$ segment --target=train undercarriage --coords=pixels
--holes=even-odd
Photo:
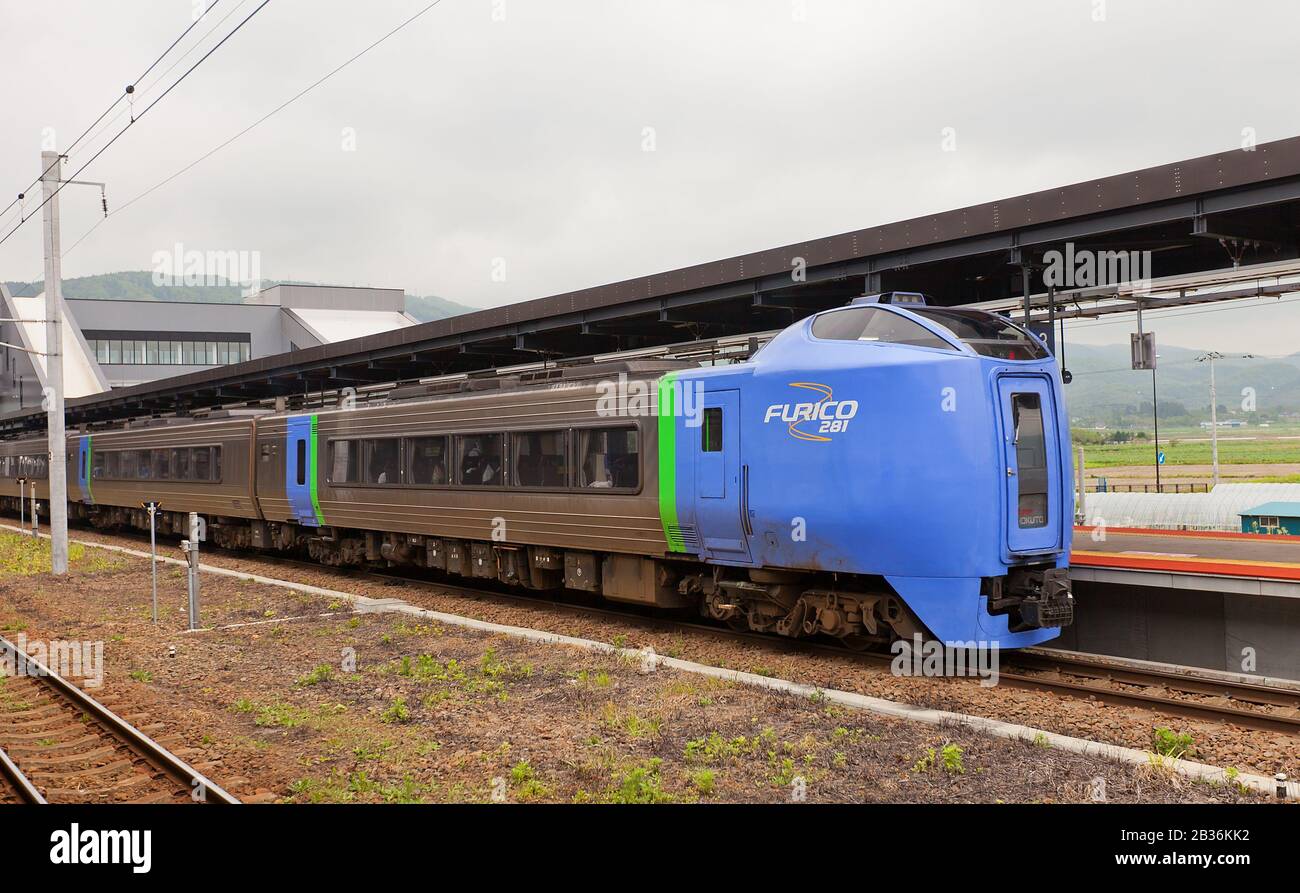
[[[884,649],[897,639],[930,638],[922,624],[882,578],[783,570],[722,567],[687,559],[667,559],[412,534],[398,534],[212,516],[205,522],[205,540],[223,549],[305,554],[311,560],[330,567],[415,567],[469,580],[490,581],[538,591],[577,590],[618,602],[675,610],[691,610],[733,628],[794,638],[831,637],[854,649]],[[1012,629],[1069,624],[1073,615],[1063,568],[1014,568],[1010,575],[984,581],[990,612],[1011,614]],[[147,531],[151,523],[144,508],[71,504],[69,517],[102,529],[129,528]],[[155,519],[157,534],[187,536],[188,519],[185,513],[159,511]],[[4,498],[0,507],[17,514],[17,499]]]

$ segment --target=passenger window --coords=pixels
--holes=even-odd
[[[297,443],[296,483],[301,486],[306,484],[306,470],[307,462],[306,441],[300,438]]]
[[[172,473],[174,478],[178,480],[192,480],[190,459],[192,450],[185,448],[180,448],[171,450]]]
[[[132,479],[147,480],[151,478],[151,469],[150,452],[146,450],[136,450],[127,452],[132,460]]]
[[[405,440],[406,460],[406,482],[415,485],[443,485],[448,483],[447,470],[447,437],[418,437]]]
[[[722,433],[723,417],[722,408],[718,408],[706,408],[704,411],[701,436],[701,447],[703,452],[722,452]]]
[[[217,473],[213,475],[213,470],[211,458],[214,453],[219,457],[221,448],[213,448],[204,447],[193,450],[192,465],[194,479],[200,481],[220,480],[219,463]]]
[[[899,314],[879,307],[854,307],[825,313],[813,321],[812,333],[815,337],[830,340],[865,341],[952,350],[956,348],[918,323]]]
[[[498,486],[503,483],[504,469],[503,465],[504,447],[504,434],[485,434],[481,435],[463,435],[456,437],[460,462],[460,484],[470,486]]]
[[[104,454],[104,474],[106,478],[113,479],[117,479],[121,477],[121,465],[120,458],[121,454],[117,451],[112,451]]]
[[[331,442],[331,449],[332,453],[330,479],[334,483],[360,483],[360,441],[339,440]]]
[[[522,433],[512,435],[514,446],[513,481],[516,485],[531,487],[567,487],[569,483],[567,448],[567,432],[563,431]]]
[[[153,478],[159,480],[165,480],[171,478],[170,471],[169,453],[165,450],[152,450],[150,453],[153,470]]]
[[[639,455],[638,432],[632,428],[586,429],[579,433],[579,463],[580,486],[584,488],[609,488],[634,489],[639,486]]]
[[[396,484],[400,482],[399,475],[400,466],[399,453],[399,441],[395,439],[364,440],[364,482],[375,484]]]

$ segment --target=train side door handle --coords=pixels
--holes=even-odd
[[[742,532],[747,536],[753,536],[753,531],[749,516],[749,469],[748,465],[742,465],[741,472],[742,483],[741,484],[740,502],[741,524]]]

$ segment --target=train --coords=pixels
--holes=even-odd
[[[1068,565],[1073,517],[1071,451],[1059,367],[1042,339],[998,314],[937,305],[920,293],[866,295],[791,324],[743,361],[724,365],[629,355],[395,386],[379,400],[347,398],[313,409],[239,408],[102,425],[68,434],[67,459],[69,518],[104,528],[150,526],[146,503],[156,504],[158,532],[184,534],[191,511],[204,517],[207,539],[222,548],[294,553],[331,566],[404,566],[535,590],[578,590],[615,602],[698,613],[737,628],[793,637],[830,637],[858,649],[922,638],[1016,649],[1050,640],[1074,619]],[[0,442],[0,507],[15,514],[32,486],[47,513],[49,452],[43,438]]]

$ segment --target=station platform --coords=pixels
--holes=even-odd
[[[1071,572],[1076,599],[1076,620],[1049,647],[1300,680],[1300,537],[1221,532],[1079,527],[1074,531]]]
[[[1074,580],[1234,593],[1300,599],[1300,536],[1265,536],[1247,533],[1161,530],[1156,529],[1075,527],[1070,572]]]

